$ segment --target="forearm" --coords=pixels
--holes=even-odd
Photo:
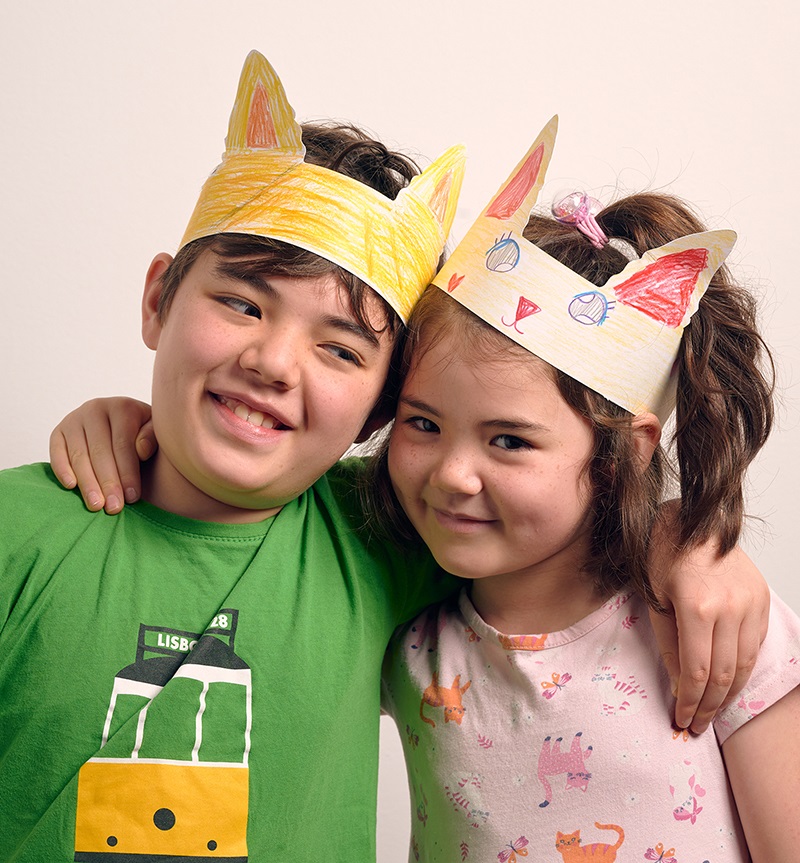
[[[768,709],[748,722],[728,739],[722,747],[732,789],[753,863],[779,863],[796,859],[800,841],[800,709],[800,687],[794,689]]]

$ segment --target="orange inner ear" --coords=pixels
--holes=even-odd
[[[253,93],[248,120],[246,139],[247,147],[255,149],[275,149],[278,145],[277,137],[271,113],[268,94],[263,84],[259,82],[256,86]]]
[[[429,205],[440,224],[444,223],[449,195],[452,184],[452,172],[449,172],[440,179],[430,200]]]

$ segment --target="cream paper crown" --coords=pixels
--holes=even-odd
[[[455,146],[446,151],[392,200],[360,182],[336,172],[307,163],[300,129],[279,78],[265,57],[253,50],[245,62],[230,120],[222,162],[206,182],[180,246],[202,237],[224,232],[263,236],[284,241],[312,252],[343,267],[376,290],[406,321],[415,302],[433,277],[453,220],[464,171],[465,152],[463,146]]]
[[[599,289],[521,236],[542,186],[556,136],[557,118],[553,117],[434,279],[434,283],[492,326],[534,354],[634,414],[650,410],[664,423],[674,406],[676,377],[674,368],[682,334],[716,270],[722,265],[737,238],[733,231],[713,231],[686,236],[643,254]]]

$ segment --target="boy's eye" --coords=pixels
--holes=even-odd
[[[334,356],[347,362],[348,362],[360,367],[361,362],[357,354],[350,350],[339,345],[332,344],[325,346],[325,349]]]
[[[419,431],[427,433],[439,433],[439,427],[430,419],[423,417],[415,416],[407,418],[406,423]]]
[[[235,297],[220,297],[219,301],[233,310],[241,314],[261,319],[261,311],[254,305],[241,298]]]
[[[492,444],[502,449],[509,450],[515,450],[532,449],[531,444],[514,435],[502,434],[504,435],[499,435],[493,439]]]

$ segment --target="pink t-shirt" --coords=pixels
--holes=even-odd
[[[749,859],[719,748],[731,733],[800,684],[800,619],[773,595],[768,636],[745,692],[714,721],[714,731],[695,738],[671,725],[674,703],[644,602],[632,593],[619,594],[572,627],[556,633],[507,637],[483,622],[463,590],[456,602],[432,607],[397,633],[384,668],[384,709],[395,717],[403,740],[412,798],[411,860],[440,863],[530,860],[659,861],[666,863],[730,863]],[[587,849],[581,857],[568,850],[577,846]]]

